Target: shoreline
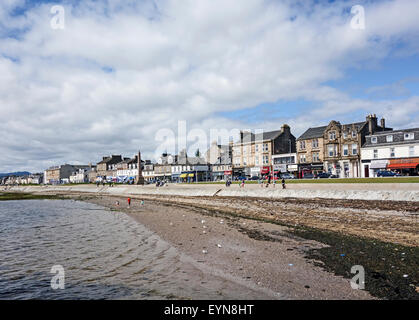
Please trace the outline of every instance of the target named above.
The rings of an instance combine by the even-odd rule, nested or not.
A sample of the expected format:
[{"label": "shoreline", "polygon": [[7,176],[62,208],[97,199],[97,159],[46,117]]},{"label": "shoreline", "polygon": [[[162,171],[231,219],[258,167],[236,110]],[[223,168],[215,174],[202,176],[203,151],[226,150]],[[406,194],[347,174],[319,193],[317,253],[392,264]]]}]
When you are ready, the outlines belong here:
[{"label": "shoreline", "polygon": [[[285,199],[275,200],[250,198],[196,197],[179,197],[147,195],[130,195],[132,202],[131,208],[126,208],[126,197],[114,195],[66,192],[58,192],[57,196],[94,203],[112,210],[126,213],[171,244],[201,267],[241,280],[251,287],[280,293],[272,299],[418,299],[418,281],[417,262],[419,258],[416,227],[413,219],[406,214],[416,209],[417,204],[410,202],[391,202],[312,199]],[[364,237],[370,233],[365,231],[363,237],[352,234],[348,228],[334,228],[348,219],[347,212],[353,221],[361,220],[372,229],[392,223],[389,227],[397,235],[408,235],[405,245],[378,240],[387,232],[377,232],[378,238]],[[349,279],[353,277],[350,271],[352,265],[363,265],[366,272],[366,291],[351,289]],[[309,225],[314,221],[323,222],[321,228]],[[300,215],[284,214],[284,210],[289,212],[297,210]],[[272,207],[283,214],[271,214]],[[376,222],[365,219],[370,215]],[[120,207],[115,206],[116,199],[120,202]],[[359,228],[355,223],[353,227],[355,231]],[[336,218],[344,220],[333,223]],[[343,208],[335,213],[337,207]],[[138,200],[145,200],[144,205]],[[202,249],[209,253],[203,254]]]},{"label": "shoreline", "polygon": [[[128,214],[196,261],[210,263],[210,268],[220,269],[227,274],[236,273],[239,269],[239,276],[254,282],[254,285],[266,286],[270,290],[287,293],[286,297],[293,299],[419,299],[417,263],[419,256],[418,248],[383,242],[373,239],[355,237],[333,232],[298,226],[289,226],[253,218],[236,216],[217,210],[211,210],[151,200],[145,200],[145,205],[141,205],[138,198],[134,198],[130,209],[124,207],[126,199],[122,198],[105,196],[79,200],[95,203]],[[366,273],[366,291],[350,289],[349,280],[354,276],[350,272],[352,265],[363,265]],[[226,245],[220,242],[228,240],[231,258],[219,253]],[[215,254],[214,259],[208,261],[207,255],[200,254],[202,249],[209,251],[211,247]],[[117,198],[122,207],[116,208],[114,204]],[[211,242],[205,240],[211,230]],[[203,229],[202,219],[208,227]],[[232,243],[236,238],[241,241]],[[205,229],[208,234],[201,234]],[[407,273],[409,278],[402,277]],[[221,248],[216,247],[221,244]]]}]

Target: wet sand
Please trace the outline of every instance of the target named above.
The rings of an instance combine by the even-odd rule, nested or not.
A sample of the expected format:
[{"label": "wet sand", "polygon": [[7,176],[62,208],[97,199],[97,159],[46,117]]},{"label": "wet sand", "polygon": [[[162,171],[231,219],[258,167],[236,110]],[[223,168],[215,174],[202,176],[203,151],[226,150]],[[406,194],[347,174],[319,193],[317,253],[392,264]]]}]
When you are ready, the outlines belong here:
[{"label": "wet sand", "polygon": [[[194,264],[203,271],[223,278],[227,281],[243,284],[251,290],[260,290],[259,298],[266,299],[373,299],[367,291],[351,289],[349,280],[326,271],[304,257],[309,250],[315,248],[320,248],[325,245],[315,241],[311,241],[289,234],[287,227],[264,222],[229,216],[218,216],[210,212],[189,208],[184,208],[146,199],[143,206],[140,200],[134,198],[129,209],[125,198],[111,197],[93,197],[85,201],[94,203],[126,213],[170,243],[189,258],[190,263]],[[115,201],[119,201],[120,205],[115,205]]]}]

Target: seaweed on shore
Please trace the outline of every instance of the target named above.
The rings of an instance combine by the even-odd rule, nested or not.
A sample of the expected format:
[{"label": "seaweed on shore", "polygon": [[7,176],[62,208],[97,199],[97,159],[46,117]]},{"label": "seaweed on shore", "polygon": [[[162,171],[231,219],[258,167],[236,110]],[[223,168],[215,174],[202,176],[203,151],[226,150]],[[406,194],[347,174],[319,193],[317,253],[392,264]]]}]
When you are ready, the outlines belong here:
[{"label": "seaweed on shore", "polygon": [[[321,267],[327,271],[349,279],[355,276],[351,271],[352,266],[361,265],[365,271],[365,290],[377,298],[396,300],[419,300],[419,275],[418,270],[419,248],[406,246],[364,237],[354,236],[332,231],[327,231],[301,225],[297,226],[267,218],[247,215],[243,213],[233,212],[190,203],[186,206],[178,203],[166,202],[166,204],[185,208],[198,210],[202,214],[220,217],[241,218],[275,224],[288,227],[289,237],[298,237],[308,240],[313,240],[327,245],[327,247],[311,249],[304,254],[307,259],[313,260],[313,264]],[[268,239],[258,239],[264,241]]]},{"label": "seaweed on shore", "polygon": [[22,200],[32,200],[53,199],[60,199],[58,200],[65,199],[62,197],[54,194],[54,195],[35,194],[27,193],[22,193],[18,192],[20,193],[0,193],[0,201]]},{"label": "seaweed on shore", "polygon": [[418,270],[419,252],[419,248],[384,242],[374,239],[363,238],[334,232],[318,230],[306,227],[296,227],[291,232],[296,235],[306,239],[314,240],[328,245],[327,247],[311,249],[306,253],[306,258],[322,262],[323,263],[314,262],[314,264],[320,266],[328,271],[347,278],[351,278],[355,275],[350,272],[353,265],[361,265],[365,271],[365,289],[373,295],[379,298],[395,300],[403,299],[414,300],[419,300],[418,286],[419,276]]}]

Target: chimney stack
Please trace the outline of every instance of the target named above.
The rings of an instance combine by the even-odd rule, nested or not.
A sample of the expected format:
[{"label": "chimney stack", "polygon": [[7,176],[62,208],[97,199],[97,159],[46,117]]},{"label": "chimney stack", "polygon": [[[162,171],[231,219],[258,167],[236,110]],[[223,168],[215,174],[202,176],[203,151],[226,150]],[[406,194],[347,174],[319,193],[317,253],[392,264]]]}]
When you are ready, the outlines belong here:
[{"label": "chimney stack", "polygon": [[283,133],[287,132],[285,133],[290,133],[290,126],[286,124],[283,124],[282,128],[281,126],[281,130]]},{"label": "chimney stack", "polygon": [[385,120],[383,117],[381,120],[381,125],[382,129],[385,129]]},{"label": "chimney stack", "polygon": [[373,134],[376,131],[377,127],[377,118],[375,114],[371,114],[366,117],[366,120],[368,123],[369,134]]}]

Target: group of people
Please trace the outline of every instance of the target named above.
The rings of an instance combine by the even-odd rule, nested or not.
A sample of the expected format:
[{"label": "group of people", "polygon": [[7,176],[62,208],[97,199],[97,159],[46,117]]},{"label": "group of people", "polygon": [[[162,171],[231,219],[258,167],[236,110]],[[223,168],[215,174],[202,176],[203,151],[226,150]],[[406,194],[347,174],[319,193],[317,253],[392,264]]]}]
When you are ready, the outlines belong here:
[{"label": "group of people", "polygon": [[[271,180],[274,188],[276,184],[276,180],[274,178],[273,180],[271,176],[268,176],[266,184],[265,184],[264,183],[264,179],[258,179],[258,185],[259,183],[262,188],[264,185],[266,186],[264,187],[269,187],[269,185],[271,184]],[[281,180],[282,188],[285,189],[286,189],[286,185],[285,180],[283,177]],[[239,185],[240,188],[244,188],[245,184],[245,179],[242,179],[240,184]],[[226,182],[226,186],[229,186],[231,183],[231,181],[227,180]]]},{"label": "group of people", "polygon": [[[129,196],[127,199],[128,208],[130,208],[131,204],[131,199]],[[120,204],[118,200],[115,202],[115,206],[118,207],[120,206]],[[144,205],[144,200],[141,200],[140,203],[142,205]]]},{"label": "group of people", "polygon": [[157,180],[156,183],[156,187],[162,187],[166,185],[167,186],[168,186],[167,182],[164,180]]}]

